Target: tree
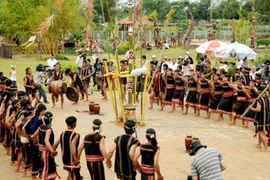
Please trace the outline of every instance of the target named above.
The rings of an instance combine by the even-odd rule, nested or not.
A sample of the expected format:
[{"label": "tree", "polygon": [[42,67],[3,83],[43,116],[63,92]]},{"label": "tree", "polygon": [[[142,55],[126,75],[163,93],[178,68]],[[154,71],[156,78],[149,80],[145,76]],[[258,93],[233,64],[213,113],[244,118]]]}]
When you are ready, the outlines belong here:
[{"label": "tree", "polygon": [[191,11],[192,11],[194,15],[194,19],[203,19],[205,20],[210,19],[210,9],[209,11],[211,4],[211,0],[200,0],[199,2],[195,2],[191,3]]},{"label": "tree", "polygon": [[239,17],[238,13],[240,9],[240,3],[236,0],[224,0],[216,7],[212,9],[213,17],[215,19],[239,19]]},{"label": "tree", "polygon": [[5,37],[6,41],[10,42],[15,41],[19,44],[27,40],[33,33],[38,26],[49,14],[52,8],[53,0],[29,0],[25,1],[19,0],[4,0],[0,2],[0,31],[1,35]]}]

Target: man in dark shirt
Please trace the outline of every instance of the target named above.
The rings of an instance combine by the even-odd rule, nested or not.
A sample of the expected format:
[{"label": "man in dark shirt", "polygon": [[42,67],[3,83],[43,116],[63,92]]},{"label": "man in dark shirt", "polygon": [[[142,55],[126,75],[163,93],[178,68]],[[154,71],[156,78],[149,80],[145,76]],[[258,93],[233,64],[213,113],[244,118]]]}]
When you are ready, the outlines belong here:
[{"label": "man in dark shirt", "polygon": [[115,172],[118,179],[125,180],[135,180],[136,174],[136,172],[132,162],[132,160],[134,157],[136,148],[140,145],[140,143],[138,139],[132,136],[132,134],[136,133],[135,122],[136,121],[131,120],[127,120],[124,125],[125,133],[124,135],[118,136],[115,139],[113,144],[108,153],[108,158],[106,162],[108,167],[110,167],[110,160],[115,150],[116,150],[115,161]]}]

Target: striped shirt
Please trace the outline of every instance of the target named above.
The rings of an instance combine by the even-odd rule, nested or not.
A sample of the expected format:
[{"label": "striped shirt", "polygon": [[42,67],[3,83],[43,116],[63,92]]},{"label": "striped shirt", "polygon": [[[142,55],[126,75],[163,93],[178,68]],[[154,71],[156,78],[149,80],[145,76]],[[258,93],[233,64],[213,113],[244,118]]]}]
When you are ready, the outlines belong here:
[{"label": "striped shirt", "polygon": [[217,149],[213,148],[200,148],[197,152],[195,157],[194,158],[191,163],[191,172],[192,176],[198,176],[200,180],[223,180],[221,172],[220,161],[224,159],[223,158],[221,154]]}]

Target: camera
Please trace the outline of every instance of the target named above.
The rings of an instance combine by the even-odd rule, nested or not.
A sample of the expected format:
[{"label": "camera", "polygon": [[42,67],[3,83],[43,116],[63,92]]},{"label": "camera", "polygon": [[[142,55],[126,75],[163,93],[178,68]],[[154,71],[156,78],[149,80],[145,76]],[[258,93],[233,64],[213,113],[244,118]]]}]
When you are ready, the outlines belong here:
[{"label": "camera", "polygon": [[42,72],[46,72],[49,71],[45,68],[50,67],[45,65],[40,64],[36,67],[36,71]]}]

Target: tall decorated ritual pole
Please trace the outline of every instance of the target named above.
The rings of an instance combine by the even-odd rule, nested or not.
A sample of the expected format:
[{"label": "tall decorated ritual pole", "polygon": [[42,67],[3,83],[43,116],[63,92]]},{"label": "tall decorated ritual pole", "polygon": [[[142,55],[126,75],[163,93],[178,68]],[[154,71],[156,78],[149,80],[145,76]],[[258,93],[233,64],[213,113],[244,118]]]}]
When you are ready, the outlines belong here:
[{"label": "tall decorated ritual pole", "polygon": [[[128,66],[128,68],[130,74],[134,67],[134,58],[135,60],[133,49],[134,51],[133,33],[133,14],[132,9],[133,7],[132,0],[128,0],[128,33],[129,49]],[[135,99],[133,95],[134,87],[134,79],[133,77],[129,77],[128,80],[128,104],[127,104],[124,106],[125,110],[125,114],[127,119],[130,119],[135,120],[136,118],[135,113],[136,115],[136,108]]]}]

